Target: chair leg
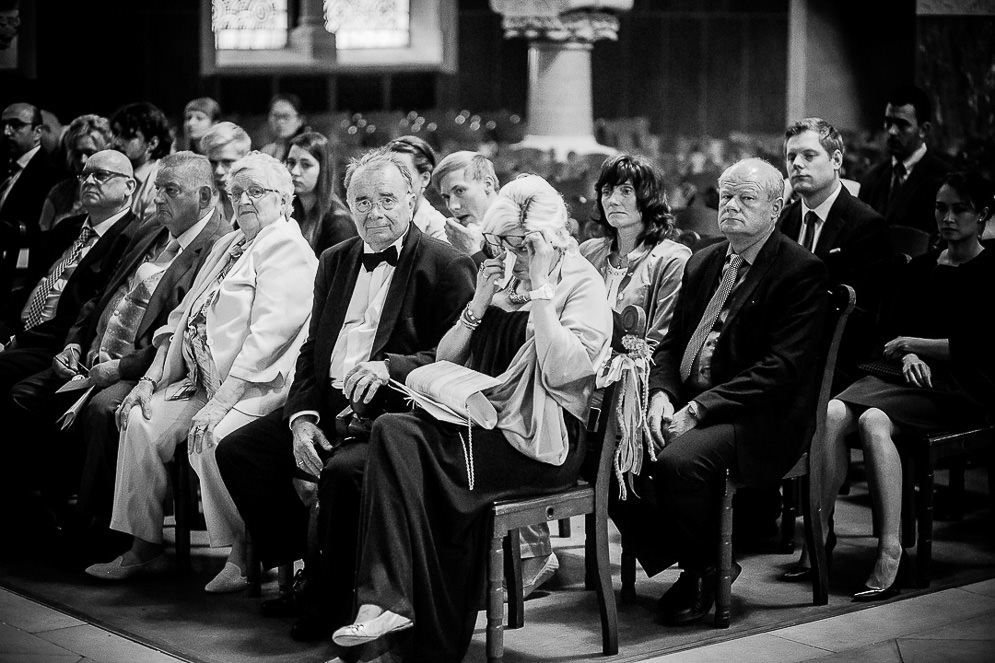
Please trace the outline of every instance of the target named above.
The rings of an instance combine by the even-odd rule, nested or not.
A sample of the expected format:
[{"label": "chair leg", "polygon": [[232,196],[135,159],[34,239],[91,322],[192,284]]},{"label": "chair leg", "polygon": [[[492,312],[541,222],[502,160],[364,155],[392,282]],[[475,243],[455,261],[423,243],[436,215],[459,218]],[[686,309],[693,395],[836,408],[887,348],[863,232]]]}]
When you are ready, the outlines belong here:
[{"label": "chair leg", "polygon": [[948,490],[949,516],[950,520],[959,521],[963,519],[964,509],[965,479],[965,466],[964,461],[960,459],[955,459],[951,464],[949,471]]},{"label": "chair leg", "polygon": [[503,658],[504,605],[502,587],[502,582],[504,578],[504,551],[503,546],[504,536],[493,532],[489,550],[488,573],[488,590],[486,620],[486,645],[487,659],[489,663],[500,663]]},{"label": "chair leg", "polygon": [[508,608],[508,620],[507,625],[510,630],[524,627],[524,598],[521,562],[521,547],[519,529],[512,529],[504,539],[504,575]]},{"label": "chair leg", "polygon": [[248,531],[246,530],[244,545],[244,558],[246,563],[248,584],[247,595],[253,598],[261,596],[261,571],[260,562],[256,555],[256,551]]},{"label": "chair leg", "polygon": [[728,628],[730,624],[731,604],[731,576],[733,557],[732,540],[733,518],[733,499],[736,491],[731,481],[727,470],[723,484],[720,515],[719,532],[720,538],[718,556],[719,566],[716,593],[714,626],[718,628]]},{"label": "chair leg", "polygon": [[175,542],[176,568],[181,573],[189,573],[191,565],[190,523],[189,519],[190,507],[190,468],[186,450],[186,442],[177,446],[174,458],[176,484],[173,491],[174,496]]},{"label": "chair leg", "polygon": [[637,595],[635,587],[636,565],[636,559],[634,555],[626,550],[623,542],[621,561],[621,588],[620,597],[623,603],[631,603],[636,601]]},{"label": "chair leg", "polygon": [[912,458],[906,455],[902,457],[902,473],[903,477],[902,496],[901,543],[903,548],[910,548],[916,545],[917,517],[919,500],[917,494],[921,490],[916,473],[918,465]]},{"label": "chair leg", "polygon": [[931,560],[933,517],[934,470],[927,458],[917,463],[919,478],[918,540],[916,550],[916,586],[922,588],[929,587],[929,567]]},{"label": "chair leg", "polygon": [[569,538],[571,535],[571,521],[569,518],[565,518],[558,521],[558,525],[559,537],[564,538]]},{"label": "chair leg", "polygon": [[821,515],[822,507],[819,500],[818,489],[814,487],[808,475],[802,478],[802,495],[803,517],[806,545],[809,552],[809,557],[812,570],[813,586],[813,605],[828,605],[828,562],[824,543],[826,534],[823,530]]},{"label": "chair leg", "polygon": [[596,564],[598,581],[596,590],[601,620],[603,648],[604,655],[614,655],[618,653],[618,618],[610,567],[607,519],[607,499],[596,505],[596,513],[587,517],[588,526],[586,530],[586,558],[592,554]]},{"label": "chair leg", "polygon": [[782,482],[782,508],[780,524],[780,540],[779,551],[784,554],[790,554],[794,549],[794,540],[798,498],[798,487],[799,483],[797,479],[789,479]]},{"label": "chair leg", "polygon": [[278,586],[280,594],[288,594],[293,591],[294,575],[294,563],[282,564],[278,569]]}]

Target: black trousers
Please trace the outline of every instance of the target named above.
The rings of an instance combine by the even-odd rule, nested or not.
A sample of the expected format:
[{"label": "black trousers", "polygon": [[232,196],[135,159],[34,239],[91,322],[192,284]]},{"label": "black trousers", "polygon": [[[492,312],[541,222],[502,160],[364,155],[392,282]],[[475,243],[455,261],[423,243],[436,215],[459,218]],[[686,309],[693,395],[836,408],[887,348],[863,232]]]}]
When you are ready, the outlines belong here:
[{"label": "black trousers", "polygon": [[667,556],[675,557],[683,569],[698,573],[717,564],[719,482],[723,480],[725,470],[736,462],[735,428],[730,424],[717,424],[693,429],[667,444],[657,457],[653,472],[660,501],[659,512],[665,529],[669,534]]},{"label": "black trousers", "polygon": [[[50,367],[54,355],[48,348],[16,348],[0,351],[0,420],[5,428],[0,438],[4,440],[4,461],[0,465],[0,489],[8,499],[20,494],[32,487],[31,475],[24,473],[24,468],[36,460],[37,454],[41,452],[47,440],[24,415],[13,399],[14,387],[23,380]],[[4,504],[11,503],[5,499]]]}]

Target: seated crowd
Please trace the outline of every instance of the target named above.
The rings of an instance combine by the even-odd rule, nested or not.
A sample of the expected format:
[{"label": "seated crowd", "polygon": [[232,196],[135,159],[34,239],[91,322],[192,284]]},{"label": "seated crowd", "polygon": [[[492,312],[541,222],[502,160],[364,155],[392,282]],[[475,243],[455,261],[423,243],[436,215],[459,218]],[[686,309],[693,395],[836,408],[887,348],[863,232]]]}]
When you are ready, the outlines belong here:
[{"label": "seated crowd", "polygon": [[[901,559],[901,446],[909,435],[991,422],[992,370],[967,353],[978,287],[995,277],[990,218],[995,208],[993,184],[974,172],[952,172],[925,146],[931,120],[928,97],[916,88],[898,88],[884,109],[889,155],[853,189],[844,180],[844,138],[825,118],[804,118],[787,126],[779,163],[745,155],[714,178],[715,206],[705,206],[705,188],[683,190],[687,207],[675,215],[661,168],[639,154],[610,154],[593,178],[589,209],[569,208],[552,177],[522,172],[501,186],[492,159],[471,150],[438,155],[425,139],[406,134],[351,158],[341,180],[329,138],[308,128],[294,95],[276,95],[269,110],[273,141],[254,151],[250,136],[207,97],[189,102],[175,143],[164,112],[149,103],[129,104],[107,118],[84,114],[68,125],[55,160],[41,148],[41,112],[29,103],[8,105],[2,116],[0,414],[11,441],[0,481],[7,504],[31,504],[13,514],[25,532],[47,521],[73,537],[79,571],[109,583],[169,571],[163,534],[172,463],[190,463],[198,477],[210,546],[231,549],[207,593],[235,592],[248,587],[247,539],[266,569],[305,560],[305,583],[262,604],[263,615],[295,615],[295,640],[332,639],[339,660],[463,660],[485,592],[489,507],[497,500],[556,492],[577,483],[587,450],[580,442],[600,373],[612,356],[631,351],[620,320],[627,306],[646,314],[647,389],[646,465],[640,476],[616,477],[639,490],[611,489],[610,513],[628,548],[651,576],[677,563],[683,573],[656,604],[661,623],[697,622],[711,610],[717,589],[717,480],[730,468],[754,491],[743,496],[760,504],[779,502],[779,481],[810,443],[831,286],[845,282],[857,293],[857,307],[846,329],[826,422],[823,515],[827,558],[834,547],[833,506],[847,473],[850,445],[863,447],[879,540],[876,561],[854,600],[881,600],[897,592]],[[491,429],[437,421],[389,385],[442,360],[495,378],[485,394],[497,413]],[[558,570],[546,525],[520,531],[524,592],[528,594]],[[923,255],[899,256],[890,239],[894,226],[916,226],[934,239]],[[894,374],[867,374],[874,357],[894,364]],[[805,555],[785,581],[811,577]]]}]

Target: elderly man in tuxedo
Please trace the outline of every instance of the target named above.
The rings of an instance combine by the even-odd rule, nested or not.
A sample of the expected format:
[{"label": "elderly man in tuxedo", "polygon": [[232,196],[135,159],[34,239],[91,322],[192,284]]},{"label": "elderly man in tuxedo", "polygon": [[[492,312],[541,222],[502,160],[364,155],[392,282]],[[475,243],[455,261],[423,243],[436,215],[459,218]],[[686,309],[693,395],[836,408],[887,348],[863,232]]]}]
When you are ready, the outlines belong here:
[{"label": "elderly man in tuxedo", "polygon": [[314,303],[309,337],[298,358],[296,376],[285,408],[235,432],[217,454],[221,473],[247,525],[265,568],[300,560],[306,553],[309,514],[293,487],[293,478],[319,478],[321,564],[308,566],[311,604],[291,632],[296,639],[314,639],[350,621],[352,611],[355,552],[358,536],[359,500],[366,455],[365,440],[338,447],[335,419],[351,403],[369,419],[381,411],[405,409],[404,401],[385,387],[389,378],[401,382],[413,368],[434,361],[436,343],[456,320],[474,291],[475,272],[472,260],[444,242],[425,235],[411,222],[415,201],[410,172],[395,155],[382,148],[365,154],[349,165],[345,179],[348,203],[360,235],[323,252],[314,287]]},{"label": "elderly man in tuxedo", "polygon": [[46,473],[55,494],[73,494],[79,487],[79,508],[105,525],[109,523],[118,441],[113,413],[151,364],[156,351],[152,343],[154,332],[167,323],[169,313],[181,302],[215,241],[230,229],[215,208],[218,196],[208,159],[192,152],[181,152],[164,157],[156,177],[156,216],[140,228],[102,293],[85,304],[66,338],[63,350],[54,357],[51,367],[15,385],[13,397],[24,417],[30,416],[37,426],[52,423],[77,399],[79,392],[56,393],[58,388],[75,375],[87,373],[97,389],[80,416],[80,424],[71,427],[60,440],[66,453],[57,454],[64,465],[64,473]]},{"label": "elderly man in tuxedo", "polygon": [[157,355],[119,408],[118,424],[121,430],[110,528],[133,536],[132,548],[110,562],[88,566],[87,574],[105,580],[122,580],[167,569],[162,530],[168,476],[166,466],[182,441],[187,441],[190,464],[199,476],[205,521],[212,547],[230,547],[228,559],[220,573],[205,586],[207,592],[238,591],[246,586],[243,523],[219,475],[214,454],[230,432],[283,406],[294,375],[294,362],[306,336],[312,292],[302,285],[312,282],[318,262],[296,223],[284,215],[294,194],[290,174],[283,165],[267,155],[252,152],[232,166],[230,191],[240,227],[216,241],[187,294],[152,338]]},{"label": "elderly man in tuxedo", "polygon": [[745,159],[727,169],[719,179],[719,227],[726,240],[701,249],[688,260],[670,330],[656,350],[650,377],[651,401],[648,421],[659,454],[652,470],[660,499],[659,516],[665,536],[658,552],[665,564],[679,562],[684,573],[659,603],[664,624],[686,624],[702,618],[713,606],[716,584],[718,509],[715,481],[731,466],[748,484],[776,483],[802,452],[802,433],[813,415],[818,352],[827,306],[826,268],[820,260],[774,228],[782,206],[783,181],[780,172],[762,159]]}]

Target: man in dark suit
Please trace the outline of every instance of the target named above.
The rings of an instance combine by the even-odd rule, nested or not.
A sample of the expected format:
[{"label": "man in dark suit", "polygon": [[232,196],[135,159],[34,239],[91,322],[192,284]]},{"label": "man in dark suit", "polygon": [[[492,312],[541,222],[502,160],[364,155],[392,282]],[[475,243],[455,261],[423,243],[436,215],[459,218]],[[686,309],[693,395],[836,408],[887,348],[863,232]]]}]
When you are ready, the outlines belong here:
[{"label": "man in dark suit", "polygon": [[325,464],[336,440],[335,419],[350,403],[368,419],[385,410],[404,409],[403,399],[384,388],[389,378],[401,382],[413,368],[433,361],[437,344],[472,296],[475,272],[472,260],[446,243],[426,236],[411,222],[415,200],[409,172],[400,161],[381,148],[351,162],[345,178],[348,202],[360,235],[323,253],[315,282],[309,337],[301,349],[291,390],[285,407],[233,433],[217,448],[217,460],[221,475],[249,530],[263,564],[268,568],[300,559],[305,555],[309,514],[294,489],[293,478],[319,478],[321,561],[317,568],[308,565],[308,583],[319,587],[308,595],[318,597],[291,632],[296,639],[313,639],[351,621],[360,491],[366,454],[364,441],[339,447]]},{"label": "man in dark suit", "polygon": [[661,600],[661,618],[668,624],[688,624],[706,615],[715,601],[718,505],[715,484],[731,466],[747,484],[775,483],[796,460],[803,449],[802,433],[814,415],[816,363],[827,307],[826,265],[774,228],[782,206],[783,180],[778,170],[760,159],[745,159],[728,168],[719,179],[719,228],[727,240],[701,249],[688,261],[670,330],[656,350],[650,380],[649,425],[659,452],[652,471],[660,500],[659,513],[666,536],[660,556],[670,563],[679,562],[684,573]]},{"label": "man in dark suit", "polygon": [[897,87],[889,96],[884,115],[884,128],[887,133],[886,145],[889,156],[869,170],[861,180],[859,198],[884,216],[889,225],[903,225],[915,227],[925,231],[935,238],[937,233],[933,212],[935,197],[942,179],[950,170],[950,166],[928,149],[925,141],[931,126],[931,101],[924,91],[913,86]]},{"label": "man in dark suit", "polygon": [[[47,368],[60,350],[83,305],[103,290],[136,231],[135,217],[128,208],[135,185],[129,160],[114,150],[105,150],[92,155],[81,173],[81,201],[88,214],[66,220],[51,232],[58,235],[76,237],[53,263],[46,274],[32,290],[18,320],[21,330],[7,341],[0,352],[0,421],[9,421],[14,406],[11,396],[12,387],[25,378]],[[3,465],[10,470],[12,482],[2,482],[6,488],[22,478],[15,470],[20,467],[17,458],[9,458]],[[14,457],[24,451],[21,432],[9,431],[15,443],[6,448]]]},{"label": "man in dark suit", "polygon": [[84,305],[59,354],[54,357],[51,367],[19,382],[11,392],[22,421],[29,416],[36,428],[53,422],[78,398],[79,392],[56,393],[57,389],[77,373],[86,372],[97,390],[80,416],[81,424],[71,427],[61,440],[65,453],[58,454],[63,472],[54,472],[52,463],[47,464],[46,477],[54,498],[80,489],[78,505],[82,512],[108,524],[113,493],[118,437],[113,416],[119,404],[151,364],[155,354],[152,337],[184,297],[215,240],[229,229],[216,209],[218,195],[208,159],[188,151],[165,156],[157,174],[156,217],[141,226],[104,290]]},{"label": "man in dark suit", "polygon": [[37,263],[29,252],[38,235],[40,214],[46,195],[59,178],[59,170],[42,147],[43,119],[38,107],[24,103],[16,103],[4,108],[0,122],[0,232],[0,253],[3,257],[0,273],[0,306],[7,307],[18,274],[28,275],[31,264],[24,259]]}]

